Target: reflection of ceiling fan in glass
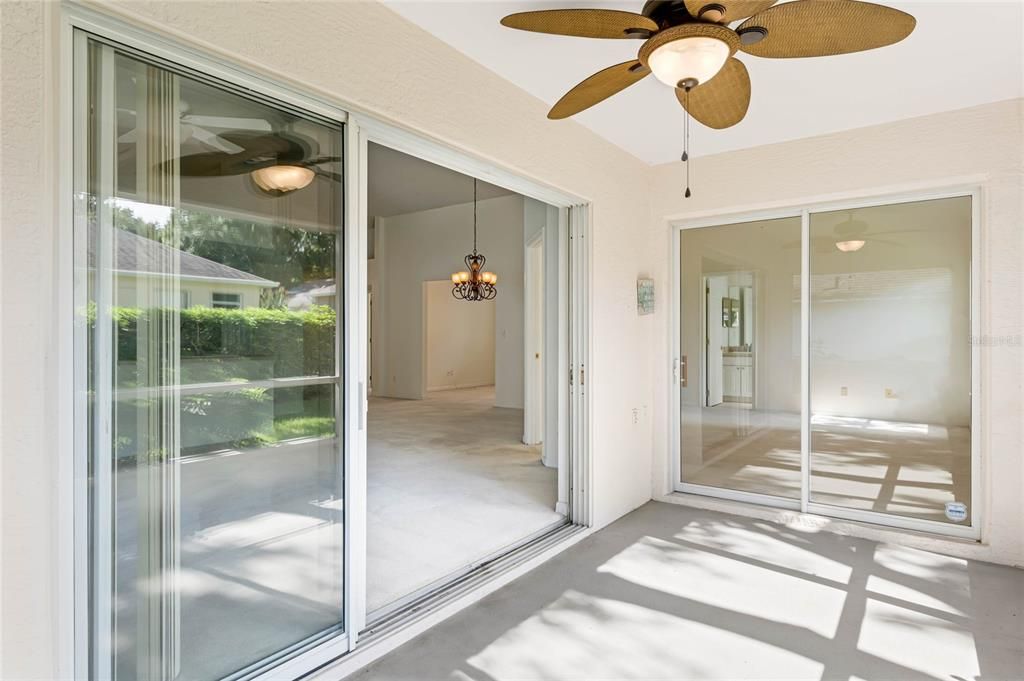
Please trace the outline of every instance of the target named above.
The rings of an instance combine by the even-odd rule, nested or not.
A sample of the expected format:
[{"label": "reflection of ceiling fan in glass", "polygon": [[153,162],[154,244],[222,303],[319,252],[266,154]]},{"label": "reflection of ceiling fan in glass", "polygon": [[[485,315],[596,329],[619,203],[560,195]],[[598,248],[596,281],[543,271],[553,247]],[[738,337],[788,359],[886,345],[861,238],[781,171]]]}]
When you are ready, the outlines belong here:
[{"label": "reflection of ceiling fan in glass", "polygon": [[[254,184],[266,194],[280,195],[306,187],[318,176],[337,182],[342,179],[339,173],[324,170],[321,165],[341,161],[339,156],[316,156],[319,146],[316,141],[292,132],[274,131],[270,121],[257,117],[219,116],[191,114],[187,102],[181,102],[182,111],[179,126],[181,156],[177,159],[180,175],[187,177],[216,177],[249,174]],[[138,138],[137,113],[130,109],[118,108],[118,130],[127,130],[117,138],[129,153],[134,153]]]},{"label": "reflection of ceiling fan in glass", "polygon": [[253,132],[231,131],[216,134],[218,138],[238,148],[238,152],[210,151],[184,155],[179,160],[181,175],[189,177],[214,177],[238,175],[248,173],[257,187],[268,194],[279,195],[307,187],[317,175],[336,182],[341,180],[340,174],[322,169],[319,165],[341,161],[339,156],[317,156],[314,152],[317,145],[313,141],[291,132]]},{"label": "reflection of ceiling fan in glass", "polygon": [[[820,254],[826,254],[837,250],[844,253],[857,252],[869,244],[882,244],[895,247],[907,247],[906,243],[883,238],[879,236],[893,236],[899,234],[908,234],[926,231],[919,229],[907,229],[899,230],[885,229],[881,231],[870,231],[871,225],[866,221],[854,218],[852,212],[848,212],[845,219],[831,228],[831,234],[821,234],[819,228],[812,226],[812,230],[819,233],[811,236],[810,241],[814,251]],[[800,248],[800,240],[787,242],[786,248]]]}]

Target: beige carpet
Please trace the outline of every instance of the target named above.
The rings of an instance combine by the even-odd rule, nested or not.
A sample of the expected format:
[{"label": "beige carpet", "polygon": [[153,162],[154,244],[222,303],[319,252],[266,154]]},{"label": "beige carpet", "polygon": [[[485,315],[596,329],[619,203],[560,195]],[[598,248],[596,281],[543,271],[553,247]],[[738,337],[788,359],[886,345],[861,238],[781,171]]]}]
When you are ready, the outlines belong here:
[{"label": "beige carpet", "polygon": [[494,408],[494,390],[489,387],[431,393],[425,401],[370,398],[368,428],[368,499],[367,610],[371,612],[447,576],[562,519],[554,510],[557,499],[557,471],[540,463],[540,448],[521,445],[523,410]]},{"label": "beige carpet", "polygon": [[[956,501],[971,505],[969,428],[836,416],[816,416],[812,421],[811,464],[811,501],[825,504],[949,523],[945,515],[945,502]],[[796,499],[800,498],[800,426],[798,414],[760,411],[722,406],[684,411],[683,448],[683,478],[685,482]]]}]

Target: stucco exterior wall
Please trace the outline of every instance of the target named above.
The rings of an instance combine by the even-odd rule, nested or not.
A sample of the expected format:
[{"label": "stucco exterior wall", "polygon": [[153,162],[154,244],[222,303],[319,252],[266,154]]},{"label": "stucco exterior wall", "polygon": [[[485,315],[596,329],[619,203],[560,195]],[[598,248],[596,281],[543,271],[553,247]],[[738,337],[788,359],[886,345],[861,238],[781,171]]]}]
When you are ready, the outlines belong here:
[{"label": "stucco exterior wall", "polygon": [[[284,12],[278,3],[247,3],[243,12],[235,2],[170,2],[99,3],[95,6],[318,95],[451,144],[525,176],[592,201],[593,338],[587,376],[597,432],[593,440],[593,522],[600,527],[650,499],[652,425],[647,416],[652,395],[651,317],[638,317],[635,310],[635,279],[647,273],[653,246],[646,237],[648,208],[646,165],[572,121],[553,125],[546,117],[547,106],[378,4],[370,2],[290,2]],[[57,219],[56,174],[69,153],[58,140],[59,3],[0,2],[2,41],[3,205],[0,214],[3,291],[18,290],[20,295],[4,302],[3,329],[2,444],[3,448],[2,549],[4,555],[1,678],[51,678],[66,676],[71,642],[57,605],[66,594],[70,534],[61,535],[58,519],[72,500],[60,498],[55,482],[64,471],[59,464],[72,453],[54,426],[55,399],[63,389],[57,354],[60,336],[58,238],[66,237]],[[643,416],[634,424],[633,409]]]}]

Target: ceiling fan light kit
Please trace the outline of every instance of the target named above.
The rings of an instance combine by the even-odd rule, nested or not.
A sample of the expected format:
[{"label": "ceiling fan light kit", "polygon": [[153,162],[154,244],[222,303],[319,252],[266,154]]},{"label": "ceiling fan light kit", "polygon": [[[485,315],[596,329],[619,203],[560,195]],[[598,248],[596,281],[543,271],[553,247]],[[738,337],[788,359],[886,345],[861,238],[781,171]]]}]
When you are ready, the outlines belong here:
[{"label": "ceiling fan light kit", "polygon": [[[749,76],[744,64],[733,56],[739,51],[762,58],[792,58],[837,55],[883,47],[903,40],[915,29],[915,17],[894,8],[858,0],[794,0],[776,6],[776,0],[648,0],[640,13],[601,9],[570,9],[523,12],[503,17],[502,25],[522,30],[575,37],[645,39],[635,59],[601,70],[578,84],[558,101],[547,116],[553,119],[565,118],[585,110],[653,73],[659,81],[673,88],[687,118],[691,116],[708,127],[720,130],[737,124],[746,116],[751,92]],[[689,161],[688,140],[681,159]],[[728,24],[743,21],[734,30]]]},{"label": "ceiling fan light kit", "polygon": [[251,179],[261,190],[270,194],[280,195],[304,188],[312,182],[315,176],[315,172],[307,167],[292,165],[274,165],[256,169],[250,172]]},{"label": "ceiling fan light kit", "polygon": [[736,33],[725,27],[714,24],[685,24],[664,30],[644,43],[638,54],[639,61],[650,69],[658,80],[670,87],[677,88],[688,84],[693,87],[711,80],[721,69],[738,48],[739,39]]},{"label": "ceiling fan light kit", "polygon": [[835,242],[836,248],[840,251],[846,253],[859,251],[865,245],[866,241],[864,240],[849,240],[845,241],[839,241]]}]

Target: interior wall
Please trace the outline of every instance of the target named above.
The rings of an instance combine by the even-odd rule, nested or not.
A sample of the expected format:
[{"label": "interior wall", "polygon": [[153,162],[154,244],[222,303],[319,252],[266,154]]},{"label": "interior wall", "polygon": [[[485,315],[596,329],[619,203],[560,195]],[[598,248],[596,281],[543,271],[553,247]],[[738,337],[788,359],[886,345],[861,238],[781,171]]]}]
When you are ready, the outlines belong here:
[{"label": "interior wall", "polygon": [[423,282],[426,322],[426,391],[444,390],[494,385],[495,377],[495,301],[487,301],[468,304],[453,297],[451,280]]},{"label": "interior wall", "polygon": [[[451,272],[466,269],[462,259],[472,248],[473,203],[469,203],[377,219],[375,258],[377,285],[375,299],[378,323],[374,330],[376,364],[373,370],[375,395],[407,399],[422,399],[429,386],[425,382],[425,322],[423,297],[419,294],[425,281],[449,280]],[[516,194],[478,202],[478,250],[487,256],[485,267],[498,275],[498,294],[494,301],[494,378],[496,406],[521,409],[523,405],[523,257],[522,242],[524,199]]]},{"label": "interior wall", "polygon": [[813,413],[953,426],[970,426],[970,301],[971,203],[968,198],[857,210],[849,214],[870,224],[869,232],[881,231],[876,240],[869,236],[863,249],[844,254],[818,235],[832,233],[831,225],[846,219],[848,213],[811,215],[811,235],[816,244],[811,257],[811,396]]},{"label": "interior wall", "polygon": [[[694,159],[697,175],[692,198],[683,200],[684,178],[682,164],[659,165],[650,171],[652,223],[659,249],[668,254],[671,246],[670,221],[712,217],[834,200],[877,196],[953,185],[981,187],[980,263],[981,309],[977,309],[982,333],[972,341],[980,347],[980,419],[982,468],[983,542],[976,544],[927,538],[921,544],[951,553],[1016,565],[1024,564],[1024,500],[1020,494],[1024,472],[1021,459],[1022,433],[1020,417],[1022,368],[1021,337],[1024,297],[1022,234],[1024,163],[1024,100],[1016,99],[807,139]],[[668,491],[671,479],[668,467],[670,441],[666,434],[655,441],[654,491],[657,496]],[[668,357],[668,311],[663,306],[657,314],[659,329],[655,334],[658,357]],[[655,418],[655,432],[668,434],[670,413],[660,406]],[[658,258],[657,281],[669,284],[671,258]],[[671,373],[658,373],[655,395],[670,395]],[[697,137],[710,132],[698,127]]]}]

